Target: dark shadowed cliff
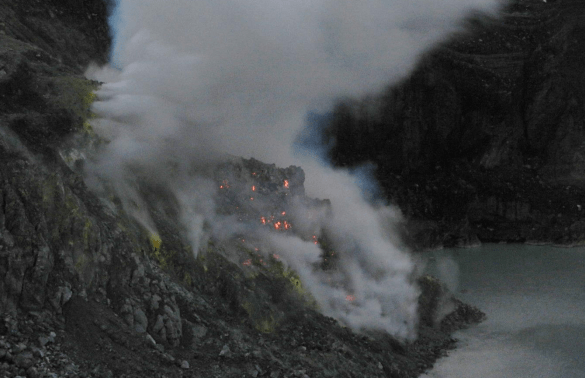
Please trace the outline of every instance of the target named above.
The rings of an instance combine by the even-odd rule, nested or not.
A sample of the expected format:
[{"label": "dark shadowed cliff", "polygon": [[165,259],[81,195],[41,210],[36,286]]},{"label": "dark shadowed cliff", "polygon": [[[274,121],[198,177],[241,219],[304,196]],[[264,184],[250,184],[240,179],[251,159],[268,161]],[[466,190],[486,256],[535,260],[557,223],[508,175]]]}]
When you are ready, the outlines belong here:
[{"label": "dark shadowed cliff", "polygon": [[585,70],[585,2],[573,0],[518,0],[504,9],[500,18],[477,17],[468,23],[465,32],[427,54],[415,72],[402,83],[380,95],[360,100],[348,100],[338,106],[326,137],[336,142],[329,156],[340,166],[352,166],[371,160],[377,165],[377,175],[390,199],[399,205],[410,220],[406,235],[416,247],[425,247],[474,245],[480,241],[496,241],[575,244],[585,241],[585,224],[581,221],[585,199]]}]

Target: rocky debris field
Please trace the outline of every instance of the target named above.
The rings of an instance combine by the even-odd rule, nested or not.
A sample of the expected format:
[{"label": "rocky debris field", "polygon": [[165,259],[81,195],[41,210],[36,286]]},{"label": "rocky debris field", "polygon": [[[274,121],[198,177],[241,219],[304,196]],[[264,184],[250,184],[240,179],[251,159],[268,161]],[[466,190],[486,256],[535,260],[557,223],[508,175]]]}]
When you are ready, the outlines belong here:
[{"label": "rocky debris field", "polygon": [[[49,311],[33,311],[3,318],[0,330],[0,372],[6,377],[210,377],[414,377],[431,367],[435,359],[445,355],[455,344],[455,340],[448,336],[450,332],[483,319],[482,313],[457,301],[453,302],[455,310],[438,324],[424,323],[433,317],[431,311],[422,317],[419,340],[406,344],[383,334],[356,334],[335,321],[310,310],[298,310],[277,328],[268,332],[260,332],[236,314],[219,311],[186,313],[181,319],[183,331],[179,342],[156,342],[150,333],[145,332],[122,315],[113,311],[107,304],[94,299],[73,297],[64,305],[62,314],[56,315]],[[435,280],[427,277],[422,285],[421,309],[433,305],[442,289]],[[196,299],[198,305],[206,297],[200,297]],[[180,306],[191,306],[195,303],[185,303]]]}]

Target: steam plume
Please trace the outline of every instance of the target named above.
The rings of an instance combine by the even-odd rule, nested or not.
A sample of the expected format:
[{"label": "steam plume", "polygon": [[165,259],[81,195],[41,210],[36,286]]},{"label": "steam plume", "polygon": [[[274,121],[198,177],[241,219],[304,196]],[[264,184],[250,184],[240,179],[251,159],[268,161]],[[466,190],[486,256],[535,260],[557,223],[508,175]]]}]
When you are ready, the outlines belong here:
[{"label": "steam plume", "polygon": [[[294,156],[292,149],[293,141],[303,126],[307,112],[328,110],[339,96],[358,96],[377,91],[407,74],[421,53],[457,28],[459,20],[474,9],[495,10],[496,0],[253,0],[118,0],[112,19],[114,45],[112,57],[115,67],[90,68],[87,75],[105,83],[99,91],[94,110],[99,116],[93,127],[110,142],[93,168],[94,177],[106,177],[125,194],[126,203],[139,203],[140,199],[127,172],[143,171],[169,185],[184,210],[183,218],[195,250],[206,240],[205,222],[212,225],[211,233],[226,234],[226,219],[219,219],[215,213],[214,192],[208,176],[188,174],[223,159],[226,154],[255,158],[282,166],[300,164],[307,173],[307,191],[310,196],[332,199],[331,213],[321,218],[319,226],[328,231],[341,257],[340,283],[333,285],[311,269],[320,252],[314,245],[299,238],[268,236],[266,242],[297,270],[326,313],[343,320],[356,329],[369,328],[383,329],[399,337],[413,337],[416,319],[416,288],[411,282],[413,262],[393,244],[391,226],[398,216],[390,207],[372,206],[363,198],[355,181],[347,172],[331,170],[308,156]],[[134,212],[147,227],[153,227],[146,214]],[[356,295],[355,303],[347,304],[347,295]]]}]

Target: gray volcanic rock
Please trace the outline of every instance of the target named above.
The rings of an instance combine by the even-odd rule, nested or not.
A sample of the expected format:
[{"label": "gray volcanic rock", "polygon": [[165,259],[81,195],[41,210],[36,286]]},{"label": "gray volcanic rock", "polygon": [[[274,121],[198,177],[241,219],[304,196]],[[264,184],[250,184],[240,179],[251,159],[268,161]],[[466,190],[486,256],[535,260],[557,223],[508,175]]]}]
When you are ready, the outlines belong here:
[{"label": "gray volcanic rock", "polygon": [[[506,7],[500,18],[493,19],[480,16],[469,22],[467,30],[428,54],[414,74],[401,84],[376,97],[340,104],[334,114],[328,136],[337,142],[330,155],[337,165],[352,165],[371,160],[378,166],[377,175],[389,197],[400,206],[411,221],[410,240],[418,247],[474,245],[478,241],[527,241],[572,244],[584,242],[578,224],[585,195],[584,157],[585,133],[585,75],[582,68],[585,63],[585,3],[573,0],[544,1],[540,0],[516,0]],[[430,239],[423,242],[417,236],[426,234]]]}]

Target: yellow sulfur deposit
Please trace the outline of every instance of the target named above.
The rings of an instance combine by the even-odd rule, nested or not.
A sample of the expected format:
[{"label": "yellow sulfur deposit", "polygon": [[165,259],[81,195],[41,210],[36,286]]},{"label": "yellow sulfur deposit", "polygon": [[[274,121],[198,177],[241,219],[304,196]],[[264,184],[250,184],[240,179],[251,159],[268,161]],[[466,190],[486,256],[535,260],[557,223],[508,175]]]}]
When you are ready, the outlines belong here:
[{"label": "yellow sulfur deposit", "polygon": [[155,250],[159,250],[161,245],[162,241],[158,233],[152,233],[150,236],[150,240],[152,245]]}]

